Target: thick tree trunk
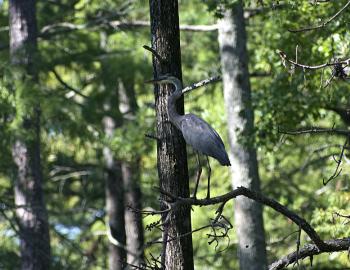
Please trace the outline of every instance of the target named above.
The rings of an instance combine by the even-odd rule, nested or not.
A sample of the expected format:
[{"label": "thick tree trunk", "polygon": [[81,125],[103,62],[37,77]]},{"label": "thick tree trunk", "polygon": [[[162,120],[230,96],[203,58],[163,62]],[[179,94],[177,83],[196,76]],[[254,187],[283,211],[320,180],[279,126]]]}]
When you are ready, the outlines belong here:
[{"label": "thick tree trunk", "polygon": [[[39,104],[31,104],[30,108],[26,108],[28,114],[22,117],[22,130],[14,136],[14,142],[12,148],[12,153],[15,166],[15,180],[14,189],[16,206],[22,206],[17,208],[16,214],[19,225],[19,231],[21,259],[21,269],[30,270],[46,270],[50,268],[51,255],[48,218],[43,197],[42,182],[43,181],[41,164],[40,149],[40,108]],[[35,0],[12,0],[9,2],[10,30],[10,42],[11,62],[15,65],[19,66],[34,78],[32,83],[26,82],[27,85],[33,85],[36,77],[33,60],[36,52],[36,40],[37,34]],[[26,90],[29,96],[30,86]],[[23,73],[22,80],[26,77]]]},{"label": "thick tree trunk", "polygon": [[[143,249],[144,243],[143,225],[142,220],[142,214],[138,211],[134,211],[134,209],[142,209],[142,196],[140,184],[140,156],[134,155],[131,162],[123,161],[122,164],[122,169],[124,188],[125,219],[125,229],[127,237],[126,240],[126,244],[128,252],[127,255],[127,263],[140,267],[144,261],[144,253]],[[120,82],[118,90],[119,100],[119,109],[126,119],[135,117],[137,110],[137,105],[134,87],[134,81],[132,77],[130,80],[124,80]]]},{"label": "thick tree trunk", "polygon": [[[233,187],[243,186],[258,191],[260,190],[260,182],[259,178],[256,151],[251,142],[254,122],[253,110],[251,106],[251,94],[248,69],[248,59],[246,47],[246,34],[243,15],[242,1],[240,1],[232,9],[225,12],[224,18],[219,21],[219,38],[224,89],[224,95],[227,115],[228,117],[229,137],[231,152],[230,158],[232,166],[232,171]],[[241,270],[255,270],[266,269],[267,265],[265,245],[265,240],[263,224],[262,209],[261,205],[247,198],[240,197],[235,200],[235,221],[239,243],[238,252]]]},{"label": "thick tree trunk", "polygon": [[[107,147],[104,147],[103,152],[107,170],[106,175],[106,182],[105,189],[107,218],[111,234],[114,239],[118,241],[118,246],[111,242],[109,244],[109,251],[108,255],[109,261],[109,270],[121,270],[125,268],[126,258],[126,252],[125,248],[126,244],[125,226],[124,213],[124,193],[121,163],[116,161],[113,153],[111,149]],[[104,129],[107,137],[111,137],[115,129],[115,123],[114,119],[106,115],[103,120]]]},{"label": "thick tree trunk", "polygon": [[[175,128],[169,121],[167,113],[167,98],[174,90],[172,86],[168,85],[155,86],[155,97],[157,120],[157,135],[160,139],[157,142],[157,159],[160,188],[176,196],[185,197],[189,197],[189,182],[185,142],[180,131]],[[154,76],[156,77],[163,74],[170,73],[182,80],[181,69],[181,59],[179,31],[178,5],[177,0],[149,0],[150,8],[152,47],[162,58],[164,63],[160,63],[154,56],[153,61]],[[183,207],[171,213],[170,217],[162,216],[162,220],[164,223],[162,263],[164,263],[163,267],[168,270],[193,269],[193,257],[192,238],[191,234],[182,237],[178,237],[191,231],[190,207]],[[177,107],[179,114],[184,112],[183,100],[180,100]],[[176,240],[166,242],[166,240],[175,236]],[[170,199],[161,194],[161,200]],[[165,209],[163,203],[160,208]]]}]

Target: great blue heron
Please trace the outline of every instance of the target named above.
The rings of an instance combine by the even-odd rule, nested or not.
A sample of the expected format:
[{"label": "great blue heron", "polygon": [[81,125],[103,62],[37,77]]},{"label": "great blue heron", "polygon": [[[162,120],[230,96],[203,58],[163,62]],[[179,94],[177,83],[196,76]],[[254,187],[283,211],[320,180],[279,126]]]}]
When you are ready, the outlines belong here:
[{"label": "great blue heron", "polygon": [[183,89],[181,81],[177,78],[169,75],[166,75],[146,82],[148,83],[163,84],[173,84],[175,87],[175,91],[168,97],[167,106],[168,113],[170,122],[176,126],[182,133],[185,140],[188,145],[192,146],[197,153],[197,160],[199,165],[196,184],[193,196],[195,199],[201,173],[201,166],[198,152],[204,154],[206,157],[209,171],[208,176],[207,198],[210,198],[210,177],[211,171],[208,156],[215,158],[224,166],[231,166],[230,161],[223,142],[218,133],[205,121],[199,117],[193,114],[180,115],[176,109],[176,102],[182,95],[182,89]]}]

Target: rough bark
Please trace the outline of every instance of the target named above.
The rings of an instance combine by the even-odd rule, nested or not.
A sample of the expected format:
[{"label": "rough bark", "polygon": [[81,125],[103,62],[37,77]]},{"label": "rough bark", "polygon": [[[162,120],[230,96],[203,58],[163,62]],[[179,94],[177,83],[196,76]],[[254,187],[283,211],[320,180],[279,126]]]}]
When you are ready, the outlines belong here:
[{"label": "rough bark", "polygon": [[[122,171],[124,187],[125,220],[126,244],[128,252],[127,255],[127,263],[140,267],[144,261],[144,253],[143,249],[144,243],[144,239],[142,219],[142,214],[134,209],[142,209],[142,194],[140,184],[140,158],[136,153],[130,162],[124,161],[122,163]],[[119,109],[126,119],[135,117],[135,113],[137,112],[137,106],[134,88],[134,81],[132,77],[130,80],[126,80],[120,83],[118,91],[119,99]]]},{"label": "rough bark", "polygon": [[[219,21],[219,39],[224,89],[224,95],[227,117],[229,131],[230,153],[233,187],[243,186],[256,191],[260,190],[260,182],[259,178],[256,151],[251,141],[252,137],[254,121],[253,110],[251,104],[251,93],[248,69],[248,57],[246,47],[246,34],[243,13],[242,3],[240,0],[232,9],[225,12],[224,18]],[[239,245],[238,250],[240,269],[245,270],[251,270],[266,269],[267,265],[262,212],[262,208],[260,204],[247,198],[242,197],[235,200],[235,221]]]},{"label": "rough bark", "polygon": [[[12,147],[12,153],[14,165],[15,184],[14,182],[15,203],[17,207],[16,214],[19,226],[21,269],[30,270],[46,270],[50,268],[51,255],[48,218],[43,196],[42,184],[43,180],[42,173],[40,151],[40,104],[32,104],[31,108],[26,108],[28,114],[21,119],[22,123],[21,131],[14,135],[14,141]],[[34,62],[36,50],[36,40],[37,34],[35,0],[10,0],[9,5],[10,45],[11,61],[13,65],[19,67],[32,77],[32,83],[26,82],[28,96],[31,90],[30,85],[35,84],[36,73],[34,67]],[[20,78],[25,80],[25,73]]]},{"label": "rough bark", "polygon": [[[176,196],[185,197],[189,197],[189,182],[185,142],[180,131],[175,128],[169,121],[167,113],[167,98],[174,90],[172,86],[168,85],[155,86],[155,98],[157,121],[157,137],[161,138],[157,142],[157,159],[160,188]],[[153,56],[153,68],[155,77],[163,74],[170,73],[181,80],[181,59],[179,31],[178,5],[177,0],[150,0],[150,10],[152,47],[163,59],[162,64]],[[190,232],[191,230],[190,208],[186,207],[182,207],[174,211],[166,220],[166,216],[161,216],[164,223],[162,264],[168,270],[193,269],[193,258],[192,237],[190,234],[179,238],[178,236]],[[180,99],[177,105],[178,113],[184,113],[183,99]],[[170,237],[177,237],[176,240],[165,242]],[[161,195],[161,200],[168,199]],[[161,208],[164,209],[165,205],[161,204]]]}]

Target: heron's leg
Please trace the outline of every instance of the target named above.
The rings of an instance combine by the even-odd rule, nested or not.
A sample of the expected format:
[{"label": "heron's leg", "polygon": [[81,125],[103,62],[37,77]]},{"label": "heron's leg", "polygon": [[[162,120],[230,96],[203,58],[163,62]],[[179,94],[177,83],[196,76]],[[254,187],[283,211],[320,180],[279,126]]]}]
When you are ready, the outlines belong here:
[{"label": "heron's leg", "polygon": [[208,179],[207,194],[207,199],[211,198],[210,197],[210,181],[211,173],[211,169],[208,156],[206,156],[208,168]]},{"label": "heron's leg", "polygon": [[199,183],[200,177],[202,172],[202,168],[200,160],[199,154],[196,150],[197,164],[197,174],[196,183],[193,195],[193,198],[196,199],[196,195]]}]

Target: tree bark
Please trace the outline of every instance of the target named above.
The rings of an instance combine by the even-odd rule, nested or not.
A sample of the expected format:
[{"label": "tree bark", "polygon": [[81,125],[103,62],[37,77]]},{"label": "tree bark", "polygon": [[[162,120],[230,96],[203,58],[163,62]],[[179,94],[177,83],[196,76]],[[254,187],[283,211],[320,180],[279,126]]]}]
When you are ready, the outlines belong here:
[{"label": "tree bark", "polygon": [[[248,69],[248,58],[246,46],[246,34],[243,13],[242,1],[239,1],[232,9],[225,12],[224,18],[219,21],[219,39],[224,89],[224,93],[225,105],[228,119],[229,137],[231,152],[230,156],[232,173],[233,187],[243,186],[256,191],[260,191],[260,183],[256,153],[252,140],[254,120],[253,111],[251,103],[251,93]],[[240,269],[245,270],[267,269],[267,263],[265,245],[265,238],[263,224],[262,209],[261,205],[247,198],[240,197],[235,200],[235,221],[239,245],[238,250]]]},{"label": "tree bark", "polygon": [[[144,245],[144,239],[142,218],[142,214],[138,211],[134,211],[134,209],[142,210],[142,194],[140,184],[140,157],[136,154],[134,154],[131,161],[122,161],[122,171],[124,187],[125,220],[125,229],[127,237],[126,240],[126,244],[128,252],[127,255],[127,263],[140,267],[144,262],[144,253],[143,249]],[[134,88],[134,78],[128,78],[120,81],[118,90],[119,100],[119,109],[126,119],[135,117],[138,108]]]},{"label": "tree bark", "polygon": [[[155,98],[157,121],[157,137],[160,138],[157,142],[157,159],[160,188],[176,196],[183,197],[189,197],[189,181],[187,163],[186,147],[185,142],[180,131],[175,128],[169,121],[167,113],[167,98],[174,90],[172,86],[168,85],[155,86],[154,92]],[[153,70],[155,78],[163,74],[170,73],[182,80],[181,67],[180,36],[179,29],[178,6],[177,0],[149,0],[150,8],[152,47],[163,59],[161,64],[153,55]],[[178,237],[191,231],[190,207],[183,207],[179,209],[171,212],[170,216],[162,215],[162,220],[164,224],[162,262],[164,268],[168,270],[193,269],[193,257],[192,238],[191,234],[182,237]],[[177,103],[177,109],[180,114],[184,112],[183,98]],[[176,237],[176,240],[167,242],[168,238]],[[170,199],[161,194],[161,200]],[[161,203],[161,208],[164,209],[165,205]]]},{"label": "tree bark", "polygon": [[[21,269],[30,270],[45,270],[50,269],[51,256],[48,218],[43,196],[42,183],[43,182],[40,151],[40,104],[27,103],[26,116],[24,112],[21,121],[22,126],[20,131],[14,135],[14,141],[12,147],[12,153],[15,171],[15,180],[14,187],[16,210],[16,215],[19,226],[19,230],[21,261]],[[12,64],[24,69],[26,73],[32,77],[31,81],[25,81],[26,74],[21,74],[20,78],[26,86],[27,95],[32,95],[30,87],[35,84],[36,74],[34,64],[37,42],[36,44],[37,33],[35,0],[9,0],[10,48],[11,60]],[[25,100],[26,96],[21,97]]]}]

